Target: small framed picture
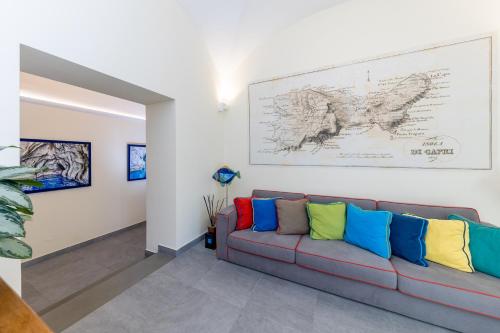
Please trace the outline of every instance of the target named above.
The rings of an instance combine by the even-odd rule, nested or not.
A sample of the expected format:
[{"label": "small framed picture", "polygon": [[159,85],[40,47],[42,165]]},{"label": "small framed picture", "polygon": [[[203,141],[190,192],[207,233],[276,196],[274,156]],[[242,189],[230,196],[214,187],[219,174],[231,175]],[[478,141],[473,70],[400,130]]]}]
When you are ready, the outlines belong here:
[{"label": "small framed picture", "polygon": [[142,180],[146,179],[146,144],[128,144],[127,147],[127,180],[130,181]]}]

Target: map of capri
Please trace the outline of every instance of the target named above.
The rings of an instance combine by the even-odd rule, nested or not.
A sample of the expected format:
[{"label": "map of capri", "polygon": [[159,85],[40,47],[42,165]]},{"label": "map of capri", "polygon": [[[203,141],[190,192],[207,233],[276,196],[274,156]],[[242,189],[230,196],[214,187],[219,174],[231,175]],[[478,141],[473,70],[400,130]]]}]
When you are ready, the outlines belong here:
[{"label": "map of capri", "polygon": [[257,164],[398,167],[480,169],[491,169],[491,36],[467,41],[428,48],[285,77],[249,84],[250,118],[250,164]]}]

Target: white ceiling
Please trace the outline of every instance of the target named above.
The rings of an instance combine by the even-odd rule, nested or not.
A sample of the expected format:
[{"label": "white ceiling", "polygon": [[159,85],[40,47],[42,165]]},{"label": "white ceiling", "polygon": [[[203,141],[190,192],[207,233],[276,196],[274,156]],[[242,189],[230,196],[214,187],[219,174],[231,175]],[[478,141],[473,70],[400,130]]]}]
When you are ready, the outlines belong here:
[{"label": "white ceiling", "polygon": [[145,119],[145,106],[138,103],[75,86],[31,74],[20,72],[20,96],[22,101],[63,108],[67,110],[92,113],[113,116],[119,116],[140,119]]},{"label": "white ceiling", "polygon": [[272,34],[305,17],[345,1],[346,0],[177,0],[192,18],[201,31],[219,75],[223,78],[231,74],[257,46]]}]

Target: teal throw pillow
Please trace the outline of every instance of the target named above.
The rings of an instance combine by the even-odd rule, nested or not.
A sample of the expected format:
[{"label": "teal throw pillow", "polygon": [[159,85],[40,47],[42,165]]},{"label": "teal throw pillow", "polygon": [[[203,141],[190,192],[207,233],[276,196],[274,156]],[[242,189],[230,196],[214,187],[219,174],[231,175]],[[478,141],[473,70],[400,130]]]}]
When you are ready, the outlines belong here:
[{"label": "teal throw pillow", "polygon": [[466,221],[469,225],[469,231],[470,241],[469,246],[472,258],[473,267],[478,271],[500,278],[500,228],[479,223],[466,218],[462,216],[453,214],[448,216],[448,219]]}]

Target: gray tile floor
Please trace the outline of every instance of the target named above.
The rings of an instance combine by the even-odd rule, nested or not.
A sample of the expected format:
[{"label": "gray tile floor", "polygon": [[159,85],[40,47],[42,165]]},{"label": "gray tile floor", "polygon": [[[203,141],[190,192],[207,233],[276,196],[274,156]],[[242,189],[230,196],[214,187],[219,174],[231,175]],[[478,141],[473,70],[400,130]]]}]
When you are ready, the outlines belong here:
[{"label": "gray tile floor", "polygon": [[64,333],[137,332],[216,332],[221,333],[260,332],[316,332],[425,332],[448,332],[446,330],[389,312],[332,295],[216,259],[213,251],[204,249],[201,243],[181,255],[67,329]]},{"label": "gray tile floor", "polygon": [[22,269],[22,294],[24,299],[35,311],[40,312],[54,304],[90,285],[116,271],[126,267],[144,258],[146,237],[145,223],[140,226],[69,252],[54,257]]}]

